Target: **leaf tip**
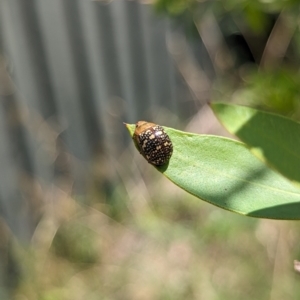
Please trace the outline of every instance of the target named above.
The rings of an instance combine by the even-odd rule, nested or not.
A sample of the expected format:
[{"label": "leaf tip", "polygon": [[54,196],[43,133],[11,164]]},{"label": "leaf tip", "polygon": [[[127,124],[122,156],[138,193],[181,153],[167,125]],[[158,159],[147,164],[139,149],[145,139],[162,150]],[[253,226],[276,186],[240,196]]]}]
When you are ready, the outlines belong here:
[{"label": "leaf tip", "polygon": [[131,136],[133,136],[135,125],[134,124],[130,124],[123,122],[124,126],[125,125]]}]

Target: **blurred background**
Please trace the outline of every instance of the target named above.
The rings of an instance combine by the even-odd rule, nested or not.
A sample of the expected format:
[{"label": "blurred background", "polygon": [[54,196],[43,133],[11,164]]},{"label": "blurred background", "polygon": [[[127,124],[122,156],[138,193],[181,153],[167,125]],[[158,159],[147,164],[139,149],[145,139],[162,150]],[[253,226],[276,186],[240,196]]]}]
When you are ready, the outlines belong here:
[{"label": "blurred background", "polygon": [[300,299],[300,277],[293,270],[293,260],[299,258],[299,222],[260,220],[240,216],[212,206],[180,190],[149,165],[135,149],[123,122],[134,123],[142,119],[196,133],[227,135],[211,112],[208,102],[218,100],[254,106],[299,120],[300,52],[299,16],[300,0],[160,0],[154,1],[30,0],[0,0],[0,261],[0,299],[32,300],[131,299],[145,300],[160,299]]}]

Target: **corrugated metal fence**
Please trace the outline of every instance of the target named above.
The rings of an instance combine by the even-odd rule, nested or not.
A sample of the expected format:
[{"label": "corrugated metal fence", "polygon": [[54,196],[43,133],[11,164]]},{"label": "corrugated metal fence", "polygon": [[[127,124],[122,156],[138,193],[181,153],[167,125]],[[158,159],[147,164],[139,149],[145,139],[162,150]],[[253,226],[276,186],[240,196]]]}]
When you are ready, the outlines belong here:
[{"label": "corrugated metal fence", "polygon": [[[96,153],[101,153],[106,161],[117,160],[129,139],[122,122],[135,122],[140,119],[159,121],[169,126],[194,114],[201,104],[194,101],[182,79],[174,62],[178,48],[183,43],[176,44],[176,37],[184,35],[182,29],[165,17],[155,14],[151,6],[132,1],[115,1],[108,3],[83,0],[1,0],[0,12],[1,32],[0,82],[1,88],[0,125],[0,192],[1,214],[16,234],[25,240],[29,239],[40,215],[40,197],[44,201],[45,190],[65,176],[75,181],[74,188],[77,192],[84,191],[86,175]],[[204,62],[209,60],[202,43],[195,40],[194,47]],[[203,97],[204,102],[207,95],[207,90]],[[172,55],[172,47],[176,50]]]}]

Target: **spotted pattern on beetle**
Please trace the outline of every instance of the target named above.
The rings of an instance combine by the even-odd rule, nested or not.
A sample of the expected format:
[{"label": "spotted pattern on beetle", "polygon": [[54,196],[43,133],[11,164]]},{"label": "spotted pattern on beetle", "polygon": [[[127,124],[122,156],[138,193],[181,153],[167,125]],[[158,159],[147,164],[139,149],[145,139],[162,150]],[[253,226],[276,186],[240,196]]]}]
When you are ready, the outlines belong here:
[{"label": "spotted pattern on beetle", "polygon": [[134,133],[133,138],[140,152],[149,163],[159,166],[167,163],[171,157],[173,150],[173,146],[171,140],[167,134],[164,130],[162,126],[156,124],[143,121],[136,122],[136,128]]}]

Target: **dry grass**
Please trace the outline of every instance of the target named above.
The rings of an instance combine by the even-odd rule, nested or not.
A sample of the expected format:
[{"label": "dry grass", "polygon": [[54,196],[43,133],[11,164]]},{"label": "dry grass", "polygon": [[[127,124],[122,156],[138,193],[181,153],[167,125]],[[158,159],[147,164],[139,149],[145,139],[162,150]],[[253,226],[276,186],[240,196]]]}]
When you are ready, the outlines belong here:
[{"label": "dry grass", "polygon": [[183,192],[163,178],[146,165],[147,171],[138,179],[130,176],[116,187],[112,194],[112,199],[107,199],[91,190],[86,200],[90,205],[80,204],[67,193],[57,189],[51,191],[53,200],[47,208],[36,229],[30,245],[24,246],[14,239],[6,229],[6,243],[9,247],[9,253],[14,253],[14,258],[19,270],[19,283],[12,289],[13,299],[46,299],[79,299],[136,299],[140,300],[165,299],[295,299],[300,295],[299,278],[293,271],[293,260],[297,259],[299,243],[297,222],[284,222],[249,218],[230,213],[205,203]]}]

